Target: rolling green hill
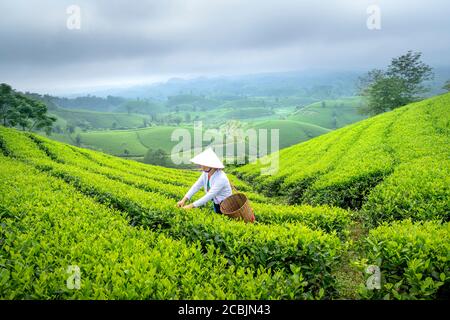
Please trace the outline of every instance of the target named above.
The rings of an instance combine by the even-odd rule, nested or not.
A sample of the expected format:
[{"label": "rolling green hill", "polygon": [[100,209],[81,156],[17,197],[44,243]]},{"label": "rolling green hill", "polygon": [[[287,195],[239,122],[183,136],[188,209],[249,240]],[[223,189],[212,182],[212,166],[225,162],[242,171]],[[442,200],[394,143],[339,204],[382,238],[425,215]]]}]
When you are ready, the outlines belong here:
[{"label": "rolling green hill", "polygon": [[140,156],[144,156],[148,148],[156,149],[160,148],[169,153],[170,153],[172,148],[179,142],[177,141],[171,141],[171,133],[179,127],[160,126],[152,127],[133,130],[120,130],[98,131],[93,131],[84,133],[80,133],[82,145],[116,155],[123,155],[126,148],[130,155]]},{"label": "rolling green hill", "polygon": [[373,224],[378,224],[383,221],[409,217],[417,219],[431,218],[438,216],[448,220],[450,211],[449,203],[450,167],[450,141],[449,134],[450,112],[450,94],[446,94],[409,105],[351,125],[280,151],[280,168],[273,176],[260,176],[260,170],[262,166],[259,162],[242,167],[237,171],[238,175],[269,194],[284,195],[293,203],[326,204],[355,209],[361,209],[367,213],[366,218]]},{"label": "rolling green hill", "polygon": [[[267,195],[282,198],[291,203],[338,206],[352,211],[354,225],[351,236],[360,244],[353,250],[363,250],[360,254],[350,253],[349,261],[354,261],[365,274],[367,280],[377,267],[382,275],[380,289],[372,290],[362,285],[358,286],[358,297],[377,299],[409,299],[439,297],[446,300],[450,291],[449,267],[450,237],[450,93],[405,106],[345,127],[297,145],[281,150],[279,154],[280,164],[279,170],[273,176],[261,175],[262,165],[260,161],[237,169],[234,173]],[[357,283],[350,268],[342,267],[343,283]],[[431,295],[426,294],[427,289]]]},{"label": "rolling green hill", "polygon": [[[87,147],[114,155],[123,155],[126,149],[130,155],[139,157],[144,156],[148,148],[156,149],[160,148],[169,154],[178,141],[171,141],[171,135],[174,130],[185,127],[157,126],[145,128],[128,130],[118,130],[96,131],[80,132],[81,141],[81,145]],[[299,142],[305,141],[313,137],[329,132],[330,130],[309,124],[286,120],[266,120],[268,121],[253,122],[249,123],[245,128],[267,129],[270,134],[270,129],[280,129],[280,148],[287,147]],[[53,134],[52,138],[59,141],[74,144],[73,138],[69,139],[67,135],[63,135]],[[190,131],[193,138],[193,129],[186,126]]]},{"label": "rolling green hill", "polygon": [[90,129],[133,128],[138,128],[143,126],[145,121],[148,123],[150,122],[149,117],[141,114],[118,113],[106,112],[98,112],[82,110],[71,110],[59,108],[50,112],[67,123],[69,124]]},{"label": "rolling green hill", "polygon": [[[260,129],[267,129],[269,133],[271,129],[279,129],[279,145],[280,149],[302,142],[326,133],[331,131],[322,127],[311,124],[288,120],[269,120],[249,124],[249,127],[257,130]],[[268,138],[270,139],[270,133]]]},{"label": "rolling green hill", "polygon": [[[279,148],[281,149],[303,141],[306,141],[312,138],[331,131],[329,130],[315,125],[287,120],[266,120],[264,121],[256,121],[250,122],[242,128],[244,131],[250,129],[258,130],[263,129],[267,129],[267,138],[269,150],[266,151],[271,152],[270,148],[271,134],[271,129],[279,129]],[[222,154],[226,155],[227,150],[232,150],[233,147],[236,153],[237,152],[236,139],[233,144],[224,138],[224,144],[213,144],[216,151],[222,147]],[[247,154],[250,152],[248,144],[246,142],[246,150]],[[230,159],[230,163],[235,163],[235,158]],[[258,150],[251,150],[253,154],[257,154]],[[242,143],[242,140],[238,141]]]},{"label": "rolling green hill", "polygon": [[352,97],[350,98],[345,98],[334,100],[324,100],[320,102],[316,102],[306,106],[295,112],[288,117],[289,120],[293,120],[303,122],[314,124],[329,129],[336,129],[361,120],[366,117],[360,114],[359,114],[357,109],[361,102],[361,98],[357,97]]},{"label": "rolling green hill", "polygon": [[254,108],[242,108],[229,110],[222,113],[221,117],[225,119],[252,119],[261,117],[270,116],[274,114],[274,112],[267,108],[256,107]]}]

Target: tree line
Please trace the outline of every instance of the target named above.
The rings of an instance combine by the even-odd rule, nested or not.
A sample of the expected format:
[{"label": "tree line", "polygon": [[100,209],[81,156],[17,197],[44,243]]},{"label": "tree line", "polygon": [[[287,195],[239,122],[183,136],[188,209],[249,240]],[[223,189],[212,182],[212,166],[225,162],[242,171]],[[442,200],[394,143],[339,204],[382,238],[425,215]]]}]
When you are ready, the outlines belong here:
[{"label": "tree line", "polygon": [[8,127],[15,127],[24,130],[32,131],[33,130],[42,130],[49,134],[51,133],[53,123],[57,120],[56,118],[47,114],[47,107],[45,103],[28,97],[21,93],[13,90],[11,86],[3,82],[0,86],[0,120],[2,125]]},{"label": "tree line", "polygon": [[[388,111],[422,99],[424,94],[430,90],[423,84],[433,79],[434,75],[432,68],[421,60],[422,53],[418,52],[408,51],[407,53],[391,60],[390,65],[385,69],[374,69],[370,71],[365,75],[359,78],[358,88],[360,93],[365,99],[365,105],[360,108],[361,113],[370,115],[374,115]],[[444,85],[443,89],[450,91],[450,80]]]}]

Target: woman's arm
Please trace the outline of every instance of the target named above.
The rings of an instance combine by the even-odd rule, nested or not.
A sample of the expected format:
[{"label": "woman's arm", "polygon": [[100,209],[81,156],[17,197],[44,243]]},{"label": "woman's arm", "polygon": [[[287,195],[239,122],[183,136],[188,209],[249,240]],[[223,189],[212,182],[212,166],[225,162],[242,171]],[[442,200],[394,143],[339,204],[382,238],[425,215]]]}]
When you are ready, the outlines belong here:
[{"label": "woman's arm", "polygon": [[[198,179],[192,186],[183,198],[183,199],[178,202],[177,201],[177,206],[180,207],[186,207],[185,205],[186,201],[190,199],[194,194],[200,190],[203,184],[203,173]],[[190,207],[193,207],[191,203]]]},{"label": "woman's arm", "polygon": [[220,191],[224,186],[227,180],[221,179],[217,181],[216,181],[209,191],[201,198],[196,201],[193,203],[193,207],[198,207],[202,206],[215,197]]},{"label": "woman's arm", "polygon": [[192,186],[186,194],[184,198],[189,199],[203,187],[203,173],[198,179]]}]

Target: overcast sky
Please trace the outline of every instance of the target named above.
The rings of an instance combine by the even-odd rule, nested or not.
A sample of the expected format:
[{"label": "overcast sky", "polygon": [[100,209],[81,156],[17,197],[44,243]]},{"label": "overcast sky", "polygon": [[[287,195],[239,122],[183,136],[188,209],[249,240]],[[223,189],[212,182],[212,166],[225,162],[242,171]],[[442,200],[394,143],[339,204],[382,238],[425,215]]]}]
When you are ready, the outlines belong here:
[{"label": "overcast sky", "polygon": [[[388,64],[391,58],[411,50],[423,52],[424,60],[434,66],[450,66],[450,1],[446,0],[313,0],[309,1],[291,0],[178,0],[125,1],[111,0],[93,1],[65,0],[0,0],[0,82],[6,82],[21,90],[55,93],[66,93],[112,86],[123,86],[164,80],[174,76],[187,77],[314,69],[367,69]],[[378,5],[381,13],[381,30],[369,30],[366,23],[369,15],[366,11],[370,5]],[[70,16],[66,11],[70,5],[78,5],[81,11],[80,29],[67,29],[67,20]]]}]

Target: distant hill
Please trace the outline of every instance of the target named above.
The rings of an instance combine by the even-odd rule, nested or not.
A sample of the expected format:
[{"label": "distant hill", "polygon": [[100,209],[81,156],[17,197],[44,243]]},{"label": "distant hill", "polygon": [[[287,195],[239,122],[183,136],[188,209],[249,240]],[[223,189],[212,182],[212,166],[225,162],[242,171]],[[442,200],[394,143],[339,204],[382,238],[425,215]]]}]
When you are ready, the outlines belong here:
[{"label": "distant hill", "polygon": [[[191,131],[191,135],[193,138],[193,131],[192,127],[156,126],[147,128],[124,130],[110,130],[98,131],[78,132],[81,139],[81,145],[115,155],[123,156],[126,149],[130,156],[143,157],[148,148],[155,149],[161,149],[169,153],[179,141],[171,141],[171,136],[173,131],[180,128],[186,128]],[[329,132],[329,130],[315,125],[287,120],[267,120],[258,122],[252,122],[247,125],[246,129],[250,128],[259,129],[267,129],[270,137],[270,129],[279,129],[280,137],[280,148],[284,148],[300,142],[305,141],[322,134]],[[52,138],[63,142],[68,142],[74,144],[74,141],[66,136],[57,135],[53,135]]]},{"label": "distant hill", "polygon": [[355,81],[361,73],[357,71],[336,71],[326,72],[318,70],[308,70],[306,71],[263,73],[257,74],[237,75],[210,77],[201,77],[190,79],[173,78],[164,82],[147,85],[140,85],[122,89],[114,89],[91,92],[89,93],[105,97],[109,95],[130,98],[150,98],[164,100],[171,96],[183,94],[201,95],[231,97],[280,96],[301,96],[316,99],[336,98],[340,96],[346,96],[355,94]]},{"label": "distant hill", "polygon": [[[327,99],[334,99],[344,96],[354,96],[357,92],[355,81],[369,70],[326,71],[320,70],[305,70],[303,71],[262,73],[256,74],[209,77],[201,77],[190,79],[173,78],[163,82],[145,85],[139,85],[126,88],[121,88],[79,93],[78,95],[94,94],[101,97],[114,96],[129,98],[149,98],[164,101],[170,96],[181,95],[213,96],[225,100],[265,96],[279,97],[294,96],[303,98],[305,102],[312,102]],[[431,90],[429,96],[443,93],[442,86],[450,77],[450,67],[434,67],[435,79],[426,84]]]},{"label": "distant hill", "polygon": [[98,112],[82,110],[71,110],[59,108],[50,111],[50,113],[63,120],[66,124],[88,129],[104,129],[137,128],[146,126],[150,121],[150,117],[140,114],[117,113],[107,112]]},{"label": "distant hill", "polygon": [[171,141],[171,133],[180,127],[160,126],[156,127],[152,127],[133,130],[120,130],[98,131],[93,131],[84,133],[80,133],[81,141],[82,145],[114,155],[123,156],[126,149],[132,156],[143,157],[149,148],[155,149],[159,148],[169,153],[178,142],[179,141]]},{"label": "distant hill", "polygon": [[358,108],[362,103],[362,99],[358,97],[351,97],[347,98],[344,98],[332,100],[325,100],[318,102],[316,102],[301,108],[287,118],[287,119],[314,124],[329,129],[336,129],[344,126],[348,124],[353,123],[366,118],[366,116],[362,115],[358,112]]},{"label": "distant hill", "polygon": [[301,122],[288,120],[268,120],[266,121],[257,122],[251,125],[251,127],[257,130],[260,129],[267,129],[269,133],[271,129],[279,129],[279,144],[280,150],[287,147],[310,139],[329,132],[330,130],[325,128],[308,123]]},{"label": "distant hill", "polygon": [[356,123],[280,151],[280,168],[272,175],[261,175],[260,169],[265,166],[258,162],[236,169],[238,176],[248,181],[267,194],[285,196],[291,203],[326,204],[365,211],[365,218],[372,224],[408,217],[418,220],[435,218],[450,219],[450,188],[450,93],[405,106],[394,110]]}]

